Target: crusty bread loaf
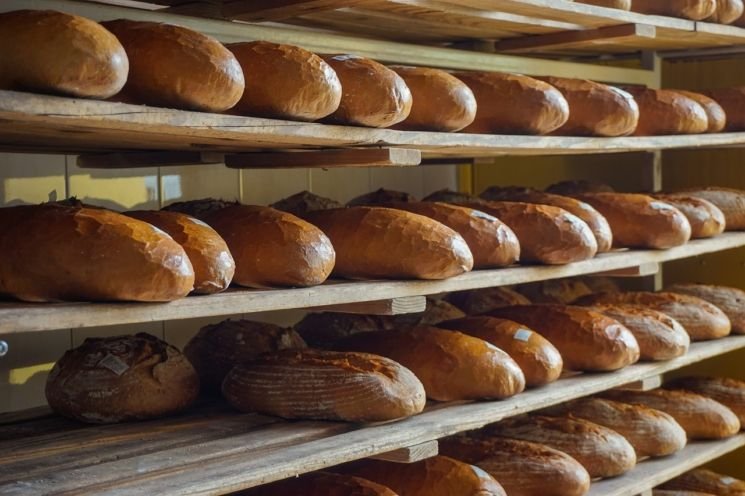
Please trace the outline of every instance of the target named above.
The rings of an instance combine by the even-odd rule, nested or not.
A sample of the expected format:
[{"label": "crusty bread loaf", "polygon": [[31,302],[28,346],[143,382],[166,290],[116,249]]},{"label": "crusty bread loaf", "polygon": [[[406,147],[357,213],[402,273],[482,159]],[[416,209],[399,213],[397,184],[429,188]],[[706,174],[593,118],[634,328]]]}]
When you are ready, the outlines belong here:
[{"label": "crusty bread loaf", "polygon": [[734,231],[745,230],[745,191],[731,188],[717,187],[707,187],[705,188],[694,188],[685,190],[681,193],[709,201],[722,211],[726,220],[725,231]]},{"label": "crusty bread loaf", "polygon": [[445,297],[450,302],[462,310],[468,315],[479,315],[487,313],[495,309],[506,306],[521,305],[526,305],[531,303],[529,299],[513,290],[505,287],[492,287],[451,293]]},{"label": "crusty bread loaf", "polygon": [[436,325],[442,322],[458,319],[466,317],[465,313],[454,305],[443,299],[427,298],[425,311],[419,314],[402,315],[398,318],[407,322],[410,315],[414,318],[412,321],[418,325]]},{"label": "crusty bread loaf", "polygon": [[185,356],[174,347],[147,333],[139,333],[133,336],[119,336],[103,338],[88,338],[79,346],[66,352],[55,365],[47,379],[45,394],[50,407],[58,414],[85,422],[96,423],[109,423],[154,418],[177,413],[187,408],[196,400],[199,390],[199,377]]},{"label": "crusty bread loaf", "polygon": [[629,329],[636,339],[640,348],[640,360],[647,361],[660,361],[669,360],[686,354],[690,345],[690,337],[684,327],[674,319],[664,313],[640,305],[622,304],[600,304],[589,308],[603,314],[617,321]]},{"label": "crusty bread loaf", "polygon": [[720,234],[725,230],[726,224],[726,220],[723,212],[712,203],[705,199],[683,194],[654,194],[653,197],[678,209],[685,215],[691,226],[691,238],[696,239],[713,237]]},{"label": "crusty bread loaf", "polygon": [[[685,96],[677,91],[660,89],[651,89],[640,87],[627,87],[626,90],[633,96],[637,103],[640,111],[639,121],[634,135],[641,136],[690,134],[706,133],[709,128],[708,117],[704,108],[694,100]],[[653,2],[659,2],[659,0],[649,0]]]},{"label": "crusty bread loaf", "polygon": [[545,191],[549,193],[560,195],[573,196],[585,193],[601,193],[616,192],[610,185],[600,182],[582,179],[580,180],[566,180],[555,183],[547,187]]},{"label": "crusty bread loaf", "polygon": [[336,111],[325,119],[329,122],[343,124],[382,128],[391,126],[405,120],[411,112],[413,101],[411,92],[403,79],[396,72],[373,60],[352,55],[330,55],[322,57],[333,68],[341,82],[343,90],[341,101]]},{"label": "crusty bread loaf", "polygon": [[583,283],[594,293],[605,292],[620,292],[621,290],[616,278],[607,276],[591,275],[593,276],[585,276],[580,278]]},{"label": "crusty bread loaf", "polygon": [[477,467],[443,456],[436,456],[416,463],[398,463],[373,460],[364,460],[343,468],[344,471],[376,482],[390,488],[400,496],[448,496],[459,495],[490,496],[507,496],[503,488],[493,477]]},{"label": "crusty bread loaf", "polygon": [[148,223],[164,231],[182,246],[192,264],[195,273],[194,294],[211,294],[220,292],[228,288],[235,272],[235,262],[226,243],[216,231],[203,222],[199,220],[181,213],[160,210],[162,211],[129,211],[125,215]]},{"label": "crusty bread loaf", "polygon": [[295,194],[275,202],[271,206],[279,210],[287,212],[300,217],[310,212],[327,209],[342,208],[343,204],[332,199],[313,194],[306,190]]},{"label": "crusty bread loaf", "polygon": [[584,420],[572,418],[532,415],[508,419],[487,428],[487,436],[496,436],[539,443],[566,453],[583,465],[592,478],[617,476],[631,470],[636,464],[636,455],[633,447],[623,436],[610,429]]},{"label": "crusty bread loaf", "polygon": [[699,298],[667,292],[620,292],[618,293],[599,293],[580,298],[577,303],[583,305],[612,304],[626,304],[641,305],[664,313],[676,320],[684,327],[692,341],[698,341],[721,338],[730,334],[731,325],[726,315],[715,306]]},{"label": "crusty bread loaf", "polygon": [[468,193],[458,191],[454,191],[446,188],[434,192],[423,198],[423,201],[430,201],[450,203],[461,204],[459,203],[479,202],[479,198]]},{"label": "crusty bread loaf", "polygon": [[341,83],[334,70],[320,57],[300,47],[263,41],[255,41],[233,44],[226,46],[236,58],[247,76],[245,90],[240,100],[234,108],[234,112],[246,115],[271,118],[307,121],[314,121],[330,115],[339,107],[342,95]]},{"label": "crusty bread loaf", "polygon": [[583,280],[575,278],[564,278],[562,279],[553,279],[531,283],[524,284],[516,286],[514,289],[527,298],[533,303],[544,303],[569,304],[582,296],[594,293]]},{"label": "crusty bread loaf", "polygon": [[541,444],[518,440],[494,437],[480,439],[464,436],[454,436],[439,440],[440,453],[475,465],[484,470],[500,482],[509,496],[583,496],[588,492],[590,485],[590,476],[582,465],[567,454]]},{"label": "crusty bread loaf", "polygon": [[464,239],[457,232],[434,220],[411,212],[379,207],[348,207],[310,212],[303,217],[320,228],[331,240],[336,251],[335,274],[342,277],[359,279],[376,278],[444,279],[470,271],[473,266],[473,257]]},{"label": "crusty bread loaf", "polygon": [[128,80],[122,91],[122,95],[125,99],[152,105],[216,112],[220,112],[231,108],[238,102],[244,90],[245,82],[243,73],[239,63],[230,51],[214,38],[180,26],[150,22],[120,19],[101,23],[117,37],[124,47],[130,61],[130,70]]},{"label": "crusty bread loaf", "polygon": [[240,205],[238,201],[229,201],[211,198],[203,198],[205,199],[191,200],[172,203],[162,208],[162,210],[182,213],[203,221],[211,214],[226,207]]},{"label": "crusty bread loaf", "polygon": [[570,110],[569,120],[554,134],[569,136],[591,136],[612,137],[625,136],[633,133],[637,126],[639,118],[639,108],[636,102],[630,94],[618,88],[583,79],[552,77],[542,77],[538,79],[550,84],[560,91],[568,102]]},{"label": "crusty bread loaf", "polygon": [[596,312],[584,308],[561,305],[525,305],[501,308],[490,312],[491,316],[512,320],[525,325],[539,333],[551,342],[560,351],[566,369],[584,371],[610,371],[619,369],[634,363],[639,359],[639,347],[632,333],[616,321]]},{"label": "crusty bread loaf", "polygon": [[725,129],[727,131],[733,132],[745,130],[745,86],[714,89],[703,92],[713,99],[723,108],[727,118],[727,123]]},{"label": "crusty bread loaf", "polygon": [[599,253],[610,251],[612,245],[613,235],[607,220],[596,210],[590,205],[574,198],[537,191],[528,188],[512,187],[502,188],[504,187],[493,186],[483,191],[480,196],[483,200],[496,201],[508,201],[523,202],[547,205],[561,208],[583,220],[591,229],[596,240]]},{"label": "crusty bread loaf", "polygon": [[347,206],[378,205],[382,205],[390,203],[403,203],[418,202],[417,198],[413,195],[407,192],[380,188],[374,191],[358,196],[347,202]]},{"label": "crusty bread loaf", "polygon": [[404,66],[390,66],[405,82],[412,94],[413,102],[410,114],[405,120],[395,126],[396,129],[419,131],[455,132],[460,130],[472,123],[476,115],[477,105],[475,96],[467,85],[449,73],[441,70],[429,68]]},{"label": "crusty bread loaf", "polygon": [[745,495],[745,481],[726,475],[720,474],[710,470],[701,468],[697,468],[681,475],[661,485],[660,487],[669,490],[686,490],[699,491],[718,496],[741,496]]},{"label": "crusty bread loaf", "polygon": [[236,409],[246,412],[255,412],[293,419],[343,420],[357,422],[386,421],[414,415],[422,411],[426,402],[424,389],[421,383],[409,369],[389,359],[365,353],[343,353],[308,349],[304,350],[287,350],[264,354],[252,360],[233,367],[222,384],[223,395]]},{"label": "crusty bread loaf", "polygon": [[717,7],[713,15],[706,19],[706,21],[724,24],[732,24],[742,16],[745,10],[745,5],[742,0],[716,0]]},{"label": "crusty bread loaf", "polygon": [[475,95],[478,106],[474,122],[465,128],[465,132],[489,134],[516,134],[539,135],[551,133],[565,124],[569,117],[569,105],[560,91],[547,83],[523,75],[492,72],[457,72],[453,74],[468,85]]},{"label": "crusty bread loaf", "polygon": [[727,116],[722,106],[713,99],[712,98],[701,93],[681,90],[674,90],[679,93],[697,102],[705,111],[707,115],[708,125],[707,132],[712,133],[718,133],[725,129],[727,121]]},{"label": "crusty bread loaf", "polygon": [[311,472],[298,477],[294,477],[270,484],[260,486],[238,493],[230,493],[236,496],[296,496],[300,495],[307,496],[399,496],[390,489],[384,486],[365,479],[343,474],[335,474],[327,472]]},{"label": "crusty bread loaf", "polygon": [[683,294],[697,297],[706,301],[717,307],[726,314],[730,321],[733,333],[740,334],[745,334],[745,291],[738,288],[714,285],[686,283],[677,283],[665,289],[669,292]]},{"label": "crusty bread loaf", "polygon": [[40,91],[46,93],[57,93],[79,97],[108,98],[119,92],[126,82],[129,70],[129,63],[126,52],[115,36],[96,22],[82,17],[49,10],[19,10],[0,14],[0,89]]},{"label": "crusty bread loaf", "polygon": [[711,398],[732,410],[738,417],[742,426],[745,426],[745,381],[723,377],[697,377],[682,377],[665,384],[665,388],[670,389],[677,389],[689,391]]},{"label": "crusty bread loaf", "polygon": [[309,313],[293,326],[296,332],[312,347],[326,348],[336,341],[356,333],[373,331],[385,329],[389,330],[395,328],[395,320],[390,316],[367,315],[336,312],[322,312],[318,313]]},{"label": "crusty bread loaf", "polygon": [[48,204],[45,205],[0,208],[0,252],[3,262],[0,266],[0,294],[28,301],[91,300],[170,301],[186,296],[194,287],[194,270],[183,248],[165,233],[144,222],[104,209]]},{"label": "crusty bread loaf", "polygon": [[609,428],[625,437],[634,448],[638,458],[666,456],[677,452],[684,448],[687,442],[686,433],[673,417],[666,413],[640,405],[635,405],[599,398],[583,398],[550,408],[542,413],[552,416],[565,416],[570,415]]},{"label": "crusty bread loaf", "polygon": [[625,193],[585,193],[577,196],[577,198],[591,205],[603,215],[607,220],[613,233],[614,246],[664,249],[682,245],[686,243],[691,237],[691,226],[684,214],[674,207],[670,205],[646,195]]},{"label": "crusty bread loaf", "polygon": [[631,9],[632,0],[574,0],[575,2],[599,6],[603,7],[614,8],[627,11]]},{"label": "crusty bread loaf", "polygon": [[538,387],[556,381],[559,377],[563,369],[563,360],[558,350],[547,340],[542,336],[523,325],[509,320],[485,316],[480,317],[469,317],[440,323],[439,327],[455,330],[486,341],[507,353],[518,365],[523,372],[528,387]]},{"label": "crusty bread loaf", "polygon": [[701,21],[711,16],[715,13],[717,6],[717,0],[633,0],[631,10],[642,13],[684,18],[696,21]]},{"label": "crusty bread loaf", "polygon": [[613,390],[600,393],[603,397],[621,402],[641,405],[668,413],[677,421],[686,432],[689,439],[720,439],[735,435],[740,429],[740,423],[736,415],[727,407],[707,397],[697,394],[681,391],[673,391],[661,389],[656,389],[649,391]]},{"label": "crusty bread loaf", "polygon": [[228,320],[205,326],[185,345],[184,353],[199,374],[202,391],[208,393],[219,393],[223,380],[233,366],[250,360],[263,353],[289,349],[300,349],[306,347],[305,341],[291,328],[284,328],[271,324],[246,320]]}]

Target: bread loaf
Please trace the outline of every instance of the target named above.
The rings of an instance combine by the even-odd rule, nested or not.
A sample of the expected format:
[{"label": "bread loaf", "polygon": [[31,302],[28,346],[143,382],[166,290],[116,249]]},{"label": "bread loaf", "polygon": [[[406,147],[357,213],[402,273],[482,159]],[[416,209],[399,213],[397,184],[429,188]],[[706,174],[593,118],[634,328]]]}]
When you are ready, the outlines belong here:
[{"label": "bread loaf", "polygon": [[593,293],[592,291],[583,280],[574,278],[566,278],[562,279],[554,279],[519,285],[514,288],[533,303],[544,303],[569,304],[582,296]]},{"label": "bread loaf", "polygon": [[203,221],[211,214],[226,207],[240,205],[238,201],[228,201],[211,198],[204,198],[204,199],[175,202],[163,207],[162,210],[167,211],[178,212],[198,219]]},{"label": "bread loaf", "polygon": [[418,214],[381,207],[352,207],[341,209],[320,210],[304,215],[307,220],[320,228],[331,240],[336,251],[335,274],[342,277],[359,279],[376,278],[444,279],[470,271],[473,266],[473,257],[465,241],[458,233],[436,221]]},{"label": "bread loaf", "polygon": [[465,132],[488,134],[516,134],[541,135],[550,133],[558,129],[566,123],[569,117],[569,105],[561,92],[547,83],[522,75],[491,72],[457,72],[453,74],[468,85],[475,95],[478,106],[474,122],[465,128]]},{"label": "bread loaf", "polygon": [[195,273],[194,294],[211,294],[220,292],[228,288],[235,272],[235,262],[225,241],[210,227],[200,220],[177,212],[161,211],[134,211],[125,213],[128,216],[146,222],[164,231],[182,246],[192,265]]},{"label": "bread loaf", "polygon": [[541,77],[540,79],[550,84],[561,92],[569,104],[570,112],[568,121],[554,133],[569,136],[589,136],[612,137],[625,136],[633,133],[638,123],[639,117],[639,107],[630,94],[618,88],[583,79],[552,77]]},{"label": "bread loaf", "polygon": [[593,5],[610,8],[614,8],[627,11],[631,9],[632,0],[574,0],[575,2]]},{"label": "bread loaf", "polygon": [[487,288],[463,291],[451,293],[446,296],[446,300],[462,310],[468,315],[479,315],[487,313],[495,309],[506,306],[521,305],[527,305],[531,303],[526,297],[506,287],[493,287]]},{"label": "bread loaf", "polygon": [[550,341],[559,351],[563,359],[565,368],[580,371],[610,371],[619,369],[634,363],[639,359],[639,347],[632,333],[616,321],[596,312],[578,307],[559,305],[526,305],[501,308],[493,311],[489,315],[519,322],[534,330]]},{"label": "bread loaf", "polygon": [[440,323],[439,327],[455,330],[486,341],[507,353],[518,365],[524,374],[527,387],[538,387],[556,381],[561,374],[563,367],[563,360],[558,350],[547,340],[539,334],[518,323],[508,320],[485,316],[483,317],[469,317]]},{"label": "bread loaf", "polygon": [[[627,87],[626,90],[633,96],[637,103],[640,111],[639,121],[634,135],[639,136],[670,135],[706,133],[709,128],[708,118],[705,109],[694,100],[676,91],[651,89],[638,87]],[[659,2],[659,0],[649,0],[653,2]]]},{"label": "bread loaf", "polygon": [[720,377],[684,377],[673,380],[664,386],[668,389],[678,389],[693,392],[710,398],[724,405],[734,412],[738,417],[742,426],[745,426],[745,381],[730,378]]},{"label": "bread loaf", "polygon": [[459,204],[473,202],[480,203],[479,200],[476,196],[466,193],[458,191],[454,191],[446,188],[441,190],[436,191],[425,197],[422,201],[430,201]]},{"label": "bread loaf", "polygon": [[[723,109],[726,115],[726,125],[725,130],[730,132],[745,131],[745,86],[713,89],[702,92],[716,101]],[[738,21],[739,25],[744,26],[745,22]]]},{"label": "bread loaf", "polygon": [[678,452],[686,446],[686,433],[673,417],[661,411],[639,405],[634,405],[598,398],[583,398],[548,409],[544,414],[554,416],[565,416],[570,415],[608,428],[625,437],[634,448],[637,457],[656,457],[665,456]]},{"label": "bread loaf", "polygon": [[413,102],[410,114],[405,120],[396,125],[396,129],[419,131],[429,131],[450,132],[459,131],[472,123],[476,115],[477,106],[474,94],[467,85],[447,72],[441,70],[428,68],[403,66],[390,66],[405,82],[412,94]]},{"label": "bread loaf", "polygon": [[318,313],[309,313],[294,326],[295,331],[312,347],[326,348],[336,341],[356,333],[373,331],[385,329],[393,329],[395,322],[390,316],[385,316],[354,314],[335,312],[322,312]]},{"label": "bread loaf", "polygon": [[129,63],[126,52],[115,36],[96,22],[82,17],[49,10],[19,10],[0,14],[0,31],[2,38],[0,45],[0,89],[25,90],[93,98],[108,98],[119,92],[126,82],[129,70]]},{"label": "bread loaf", "polygon": [[421,383],[413,373],[403,366],[389,359],[365,353],[344,353],[314,350],[286,350],[264,354],[252,360],[233,367],[222,384],[222,393],[231,405],[242,412],[255,412],[292,419],[342,420],[356,422],[370,422],[391,420],[414,415],[422,411],[425,405],[425,393]]},{"label": "bread loaf", "polygon": [[631,10],[642,13],[684,18],[696,21],[701,21],[713,15],[717,8],[717,0],[633,0]]},{"label": "bread loaf", "polygon": [[238,205],[234,205],[209,214],[205,221],[211,226],[225,239],[236,262],[235,283],[243,286],[254,287],[293,286],[313,286],[325,281],[333,269],[336,254],[329,238],[318,228],[295,216],[269,207]]},{"label": "bread loaf", "polygon": [[579,278],[593,293],[604,292],[620,292],[621,290],[616,278],[605,276],[592,275]]},{"label": "bread loaf", "polygon": [[260,117],[307,121],[314,121],[330,115],[339,107],[342,95],[341,83],[334,70],[320,57],[300,47],[263,41],[230,44],[227,47],[235,56],[247,77],[245,91],[233,110],[237,113]]},{"label": "bread loaf", "polygon": [[640,348],[640,360],[647,361],[660,361],[669,360],[686,354],[690,345],[690,337],[684,327],[674,319],[663,313],[640,305],[622,304],[603,304],[590,307],[591,310],[599,312],[617,321],[629,329],[636,339]]},{"label": "bread loaf", "polygon": [[496,436],[544,444],[567,454],[582,464],[592,478],[617,476],[630,470],[636,465],[636,456],[633,448],[623,436],[608,428],[581,419],[532,415],[508,419],[487,428],[488,436]]},{"label": "bread loaf", "polygon": [[577,303],[581,305],[614,304],[626,304],[641,305],[664,313],[676,320],[684,327],[692,341],[698,341],[721,338],[730,334],[731,325],[726,315],[719,309],[713,305],[699,298],[667,292],[621,292],[619,293],[600,293],[580,298]]},{"label": "bread loaf", "polygon": [[670,490],[685,490],[700,491],[706,493],[710,493],[717,496],[741,496],[745,495],[745,481],[744,481],[706,469],[701,468],[697,468],[665,483],[659,487]]},{"label": "bread loaf", "polygon": [[88,338],[79,346],[66,352],[53,368],[47,379],[45,394],[50,407],[58,414],[88,423],[108,423],[155,418],[177,413],[187,408],[196,400],[199,389],[199,378],[189,361],[174,347],[145,332],[132,336],[119,336],[103,338]]},{"label": "bread loaf", "polygon": [[717,496],[710,493],[706,493],[695,491],[691,491],[679,490],[681,491],[673,490],[668,490],[654,489],[652,492],[652,496]]},{"label": "bread loaf", "polygon": [[588,492],[590,485],[590,476],[582,465],[567,454],[540,444],[524,441],[495,437],[480,439],[463,436],[456,436],[440,440],[440,453],[480,467],[500,482],[509,496],[583,496]]},{"label": "bread loaf", "polygon": [[623,193],[587,193],[578,195],[579,199],[589,204],[599,211],[607,220],[613,233],[614,246],[664,249],[682,245],[686,243],[691,237],[691,226],[684,214],[674,207],[646,195]]},{"label": "bread loaf", "polygon": [[[442,299],[427,298],[425,311],[420,314],[412,314],[416,316],[415,323],[421,325],[436,325],[442,322],[463,318],[466,316],[465,313],[454,305]],[[408,320],[408,315],[401,315],[399,318]]]},{"label": "bread loaf", "polygon": [[123,97],[144,104],[216,112],[220,112],[232,108],[239,100],[244,90],[245,82],[241,67],[232,53],[215,39],[203,34],[183,27],[159,23],[119,19],[101,23],[117,37],[125,49],[130,61],[130,70],[128,80],[122,91]]},{"label": "bread loaf", "polygon": [[273,203],[271,206],[276,209],[287,212],[300,217],[310,212],[327,209],[342,208],[343,205],[335,200],[313,194],[308,191],[302,191]]},{"label": "bread loaf", "polygon": [[745,6],[742,0],[716,0],[717,7],[713,15],[706,19],[706,21],[724,24],[732,24],[742,16],[745,10]]},{"label": "bread loaf", "polygon": [[261,486],[239,493],[232,493],[236,496],[296,496],[300,495],[307,496],[399,496],[390,489],[384,486],[362,478],[347,475],[324,472],[311,472],[300,476]]},{"label": "bread loaf", "polygon": [[561,208],[583,220],[591,229],[596,240],[599,253],[610,251],[612,246],[613,236],[607,220],[596,210],[588,204],[573,198],[532,190],[528,188],[510,187],[505,188],[494,186],[482,192],[480,196],[483,200],[496,201],[511,201],[532,203],[552,206]]},{"label": "bread loaf", "polygon": [[486,399],[502,399],[510,397],[523,391],[525,386],[525,377],[517,364],[508,354],[483,340],[458,332],[432,327],[421,326],[399,330],[358,333],[334,343],[333,347],[338,350],[366,352],[387,357],[412,370],[423,383],[428,398],[439,401]]},{"label": "bread loaf", "polygon": [[572,196],[585,193],[602,193],[615,192],[615,190],[610,186],[604,183],[587,180],[568,180],[555,183],[546,188],[546,192],[554,194]]},{"label": "bread loaf", "polygon": [[294,330],[266,323],[243,320],[227,320],[216,324],[204,326],[185,346],[184,353],[199,374],[202,392],[219,393],[223,380],[233,366],[250,360],[261,354],[286,349],[300,349],[306,347],[305,342]]},{"label": "bread loaf", "polygon": [[745,334],[745,291],[738,288],[714,285],[683,283],[679,283],[666,288],[666,291],[681,294],[693,296],[705,300],[723,311],[729,319],[732,327],[732,332],[739,334]]},{"label": "bread loaf", "polygon": [[342,84],[343,92],[339,107],[326,120],[333,123],[382,128],[391,126],[405,120],[411,112],[413,100],[411,92],[405,82],[397,73],[381,64],[369,59],[352,55],[330,55],[322,57],[336,72]]},{"label": "bread loaf", "polygon": [[621,402],[646,406],[669,414],[677,421],[686,432],[689,439],[720,439],[735,435],[740,429],[740,423],[737,417],[731,410],[720,403],[701,395],[682,391],[672,391],[661,389],[647,391],[613,390],[602,393],[603,397]]},{"label": "bread loaf", "polygon": [[194,270],[183,248],[165,233],[144,222],[104,209],[46,204],[46,205],[0,208],[0,252],[3,262],[0,266],[0,294],[28,301],[91,300],[123,300],[153,302],[174,300],[186,296],[194,287]]},{"label": "bread loaf", "polygon": [[718,133],[725,129],[727,121],[727,116],[722,106],[710,97],[700,93],[690,91],[677,90],[676,91],[684,96],[693,100],[702,106],[707,115],[708,125],[707,132],[712,133]]},{"label": "bread loaf", "polygon": [[734,231],[745,230],[745,191],[736,189],[719,187],[708,187],[684,190],[684,194],[703,199],[709,201],[722,211],[726,222],[725,231]]},{"label": "bread loaf", "polygon": [[486,496],[507,496],[502,487],[497,481],[484,471],[474,466],[443,456],[436,456],[416,463],[399,463],[370,460],[366,460],[347,466],[343,470],[363,478],[371,480],[390,488],[400,496],[444,496],[463,495]]},{"label": "bread loaf", "polygon": [[676,208],[684,214],[688,220],[691,227],[691,238],[697,239],[713,237],[720,234],[725,230],[726,224],[726,220],[722,211],[712,203],[702,198],[681,194],[655,194],[653,197]]},{"label": "bread loaf", "polygon": [[382,205],[392,203],[411,203],[419,201],[413,195],[407,192],[391,190],[380,188],[376,190],[359,196],[354,198],[347,203],[347,206],[361,206]]}]

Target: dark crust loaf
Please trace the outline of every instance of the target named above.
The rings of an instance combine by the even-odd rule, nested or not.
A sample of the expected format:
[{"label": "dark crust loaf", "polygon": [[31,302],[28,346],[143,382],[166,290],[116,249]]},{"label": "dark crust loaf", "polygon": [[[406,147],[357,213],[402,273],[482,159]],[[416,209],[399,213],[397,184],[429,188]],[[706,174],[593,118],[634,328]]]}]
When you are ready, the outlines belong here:
[{"label": "dark crust loaf", "polygon": [[665,389],[672,389],[689,391],[695,393],[711,398],[731,409],[738,417],[742,425],[745,426],[745,382],[737,379],[724,377],[683,377],[672,380],[664,385]]},{"label": "dark crust loaf", "polygon": [[392,330],[395,326],[395,320],[389,316],[365,315],[334,312],[322,312],[318,313],[309,313],[293,326],[295,330],[310,346],[324,348],[339,340],[360,332],[368,332],[382,330]]},{"label": "dark crust loaf", "polygon": [[665,291],[696,297],[706,301],[723,311],[729,319],[732,327],[732,332],[736,334],[745,334],[745,291],[738,288],[718,285],[683,283],[678,283],[668,287]]},{"label": "dark crust loaf", "polygon": [[717,473],[711,470],[701,468],[697,468],[684,474],[661,485],[660,488],[671,490],[701,491],[705,494],[710,494],[720,496],[740,496],[745,495],[745,481],[730,476]]},{"label": "dark crust loaf", "polygon": [[531,303],[529,299],[517,292],[507,287],[494,287],[488,288],[469,290],[451,293],[446,296],[446,300],[462,310],[468,315],[479,315],[484,314],[501,307],[519,305],[527,305]]},{"label": "dark crust loaf", "polygon": [[348,475],[323,472],[312,472],[291,478],[238,493],[231,493],[235,496],[296,496],[301,494],[305,496],[399,496],[390,489],[384,486],[365,479]]},{"label": "dark crust loaf", "polygon": [[271,204],[273,208],[293,214],[301,217],[308,213],[315,211],[336,208],[343,208],[342,204],[334,200],[314,194],[308,191],[302,191]]},{"label": "dark crust loaf", "polygon": [[612,187],[604,183],[588,180],[567,180],[553,184],[546,188],[546,192],[560,195],[573,196],[584,193],[606,193],[615,191]]},{"label": "dark crust loaf", "polygon": [[390,190],[383,188],[379,188],[379,189],[366,194],[364,194],[354,198],[347,203],[347,206],[378,205],[391,203],[416,202],[417,200],[414,196],[406,192]]},{"label": "dark crust loaf", "polygon": [[682,193],[699,198],[702,198],[712,203],[723,212],[726,220],[725,231],[734,231],[745,230],[745,191],[731,188],[717,187],[706,187],[704,188],[694,188],[683,190]]},{"label": "dark crust loaf", "polygon": [[570,304],[580,297],[589,294],[593,292],[584,280],[575,278],[565,278],[561,279],[555,279],[519,285],[514,289],[533,303],[537,303]]},{"label": "dark crust loaf", "polygon": [[193,200],[173,203],[162,208],[162,210],[182,213],[204,221],[210,214],[227,207],[241,204],[236,201],[228,201],[219,199],[205,198],[206,199]]},{"label": "dark crust loaf", "polygon": [[[745,130],[745,86],[736,86],[738,87],[721,88],[704,91],[703,93],[716,101],[724,110],[727,120],[725,131],[734,132]],[[736,22],[740,27],[745,26],[745,16]]]}]

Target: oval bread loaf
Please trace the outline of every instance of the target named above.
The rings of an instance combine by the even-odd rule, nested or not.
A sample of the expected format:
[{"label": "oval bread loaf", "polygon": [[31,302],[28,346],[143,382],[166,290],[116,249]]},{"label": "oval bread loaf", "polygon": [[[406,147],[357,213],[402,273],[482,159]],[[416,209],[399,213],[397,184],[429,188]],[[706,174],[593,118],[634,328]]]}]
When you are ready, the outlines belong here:
[{"label": "oval bread loaf", "polygon": [[222,393],[231,405],[242,412],[255,412],[292,419],[342,420],[356,422],[373,422],[397,419],[417,414],[423,410],[426,400],[423,386],[414,374],[403,366],[389,359],[365,353],[343,353],[308,349],[304,350],[288,350],[264,354],[252,360],[233,367],[222,384]]},{"label": "oval bread loaf", "polygon": [[690,91],[674,90],[677,92],[701,105],[707,114],[708,124],[707,132],[712,133],[718,133],[725,129],[727,122],[727,116],[722,106],[710,97],[700,93]]},{"label": "oval bread loaf", "polygon": [[[727,118],[725,130],[732,132],[742,131],[745,130],[745,86],[739,86],[735,87],[721,88],[704,91],[705,94],[713,99],[723,108]],[[745,25],[745,22],[739,25]]]},{"label": "oval bread loaf", "polygon": [[701,21],[713,15],[717,8],[717,0],[633,0],[631,10],[642,13],[684,18],[696,21]]},{"label": "oval bread loaf", "polygon": [[681,475],[661,485],[660,487],[669,490],[683,490],[700,491],[706,493],[710,493],[717,496],[741,496],[745,495],[745,481],[726,475],[720,474],[710,470],[701,468],[698,468]]},{"label": "oval bread loaf", "polygon": [[678,389],[693,392],[711,398],[732,410],[738,417],[742,426],[745,426],[745,381],[730,378],[720,377],[682,377],[665,384],[665,389]]},{"label": "oval bread loaf", "polygon": [[348,475],[323,472],[311,472],[300,476],[282,480],[277,482],[257,487],[244,492],[234,493],[234,496],[335,496],[399,496],[390,489],[384,486],[365,479]]},{"label": "oval bread loaf", "polygon": [[37,91],[92,98],[108,98],[119,92],[126,83],[129,70],[129,62],[126,52],[115,36],[101,25],[86,18],[49,10],[18,10],[0,14],[0,31],[2,38],[0,45],[0,88],[4,89]]},{"label": "oval bread loaf", "polygon": [[566,180],[555,183],[547,187],[545,191],[549,193],[560,195],[573,196],[585,193],[601,193],[616,192],[610,185],[600,182],[581,179],[583,180]]},{"label": "oval bread loaf", "polygon": [[312,347],[326,348],[336,341],[356,333],[373,331],[385,329],[389,330],[394,328],[396,322],[389,316],[366,315],[335,312],[322,312],[308,314],[295,324],[294,328],[303,339]]},{"label": "oval bread loaf", "polygon": [[[639,136],[692,134],[706,133],[709,128],[708,117],[704,108],[694,100],[676,91],[670,90],[661,90],[642,88],[625,88],[634,98],[639,106],[640,116],[634,135]],[[660,0],[650,0],[656,2]]]},{"label": "oval bread loaf", "polygon": [[738,288],[715,285],[684,283],[679,283],[666,288],[666,291],[681,294],[697,297],[710,303],[724,312],[729,319],[732,327],[732,333],[741,334],[745,333],[745,291]]},{"label": "oval bread loaf", "polygon": [[713,187],[689,189],[682,192],[684,194],[703,199],[712,203],[723,212],[726,220],[725,231],[732,231],[745,230],[745,191],[731,188]]},{"label": "oval bread loaf", "polygon": [[691,226],[691,238],[696,239],[713,237],[722,233],[726,227],[726,220],[723,212],[712,203],[702,198],[681,194],[655,194],[653,197],[678,209],[685,215]]},{"label": "oval bread loaf", "polygon": [[363,206],[382,205],[392,203],[414,203],[418,201],[415,196],[407,192],[391,190],[383,188],[380,188],[374,191],[358,196],[347,202],[347,206]]},{"label": "oval bread loaf", "polygon": [[705,21],[725,24],[732,24],[742,16],[745,10],[745,5],[742,0],[716,0],[717,7],[713,15],[705,20]]},{"label": "oval bread loaf", "polygon": [[554,279],[518,285],[514,288],[533,303],[542,303],[569,304],[582,296],[593,293],[585,281],[575,278],[566,278],[562,279]]},{"label": "oval bread loaf", "polygon": [[191,200],[180,202],[175,202],[165,206],[162,210],[182,213],[203,221],[211,214],[226,207],[238,205],[239,203],[235,201],[228,201],[211,198],[203,198],[205,199]]},{"label": "oval bread loaf", "polygon": [[462,310],[468,315],[479,315],[484,314],[501,307],[517,305],[526,305],[531,303],[529,299],[513,290],[506,287],[500,287],[495,287],[463,291],[451,293],[446,296],[446,300]]}]

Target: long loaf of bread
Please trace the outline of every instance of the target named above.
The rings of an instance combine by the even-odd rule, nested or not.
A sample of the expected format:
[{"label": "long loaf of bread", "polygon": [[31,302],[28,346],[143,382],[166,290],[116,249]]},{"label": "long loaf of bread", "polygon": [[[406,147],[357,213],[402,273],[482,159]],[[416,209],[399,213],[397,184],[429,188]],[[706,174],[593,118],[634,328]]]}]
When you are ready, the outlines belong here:
[{"label": "long loaf of bread", "polygon": [[665,384],[665,388],[683,390],[693,392],[713,399],[731,409],[738,417],[742,425],[745,426],[745,382],[737,379],[722,377],[682,377]]},{"label": "long loaf of bread", "polygon": [[681,294],[697,297],[710,303],[724,312],[729,319],[732,326],[732,332],[739,334],[745,333],[745,291],[738,288],[716,285],[685,283],[679,283],[666,288],[666,291]]}]

